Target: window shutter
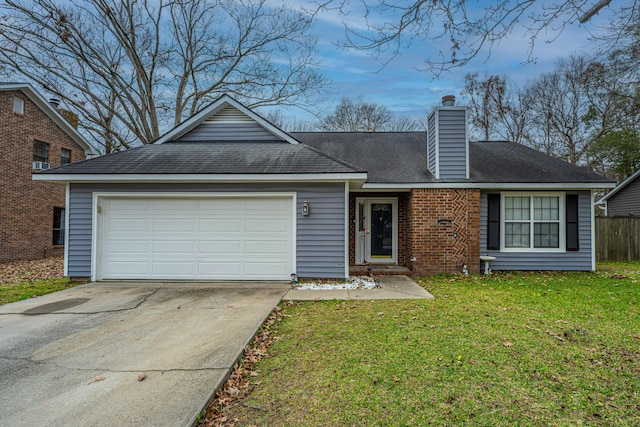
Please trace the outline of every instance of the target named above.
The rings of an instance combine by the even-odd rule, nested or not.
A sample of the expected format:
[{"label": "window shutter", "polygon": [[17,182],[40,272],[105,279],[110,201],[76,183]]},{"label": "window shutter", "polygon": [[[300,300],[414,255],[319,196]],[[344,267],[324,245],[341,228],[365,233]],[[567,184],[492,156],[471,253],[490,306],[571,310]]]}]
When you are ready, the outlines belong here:
[{"label": "window shutter", "polygon": [[500,249],[500,194],[487,194],[488,206],[488,213],[487,236],[487,249],[493,249],[497,250]]},{"label": "window shutter", "polygon": [[572,194],[566,196],[566,251],[579,251],[579,241],[578,218],[578,195]]}]

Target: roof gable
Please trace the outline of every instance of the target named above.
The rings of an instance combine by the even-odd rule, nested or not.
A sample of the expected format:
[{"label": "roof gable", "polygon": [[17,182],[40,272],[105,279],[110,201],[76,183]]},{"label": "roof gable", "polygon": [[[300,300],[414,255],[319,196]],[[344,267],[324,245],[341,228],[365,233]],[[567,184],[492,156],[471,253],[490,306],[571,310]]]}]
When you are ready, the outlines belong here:
[{"label": "roof gable", "polygon": [[20,91],[25,94],[28,98],[56,124],[75,142],[85,151],[86,156],[94,156],[100,154],[97,150],[87,142],[85,138],[78,132],[76,128],[71,125],[67,119],[63,117],[61,113],[52,106],[41,94],[37,92],[31,84],[27,83],[0,83],[0,91],[10,91],[15,90]]},{"label": "roof gable", "polygon": [[298,144],[297,140],[239,102],[231,97],[225,94],[209,105],[152,143],[161,144],[169,142],[231,142],[235,141],[286,142],[292,144]]},{"label": "roof gable", "polygon": [[599,200],[598,203],[601,203],[606,201],[633,182],[640,176],[640,170],[638,170],[621,182],[614,188]]}]

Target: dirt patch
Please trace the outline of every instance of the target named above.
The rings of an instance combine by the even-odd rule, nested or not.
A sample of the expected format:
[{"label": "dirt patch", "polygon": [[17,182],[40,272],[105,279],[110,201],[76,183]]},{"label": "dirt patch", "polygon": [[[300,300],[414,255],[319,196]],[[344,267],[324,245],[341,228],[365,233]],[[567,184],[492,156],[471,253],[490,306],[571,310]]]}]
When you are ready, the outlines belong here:
[{"label": "dirt patch", "polygon": [[64,264],[63,257],[52,257],[35,260],[25,260],[0,263],[0,283],[6,283],[22,281],[30,281],[51,278],[64,277]]}]

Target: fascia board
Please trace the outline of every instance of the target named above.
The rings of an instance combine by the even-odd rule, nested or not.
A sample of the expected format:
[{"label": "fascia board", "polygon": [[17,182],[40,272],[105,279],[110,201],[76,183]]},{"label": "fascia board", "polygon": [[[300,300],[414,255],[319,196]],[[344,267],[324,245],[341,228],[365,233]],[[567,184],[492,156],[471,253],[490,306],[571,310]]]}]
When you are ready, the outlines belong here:
[{"label": "fascia board", "polygon": [[182,183],[191,182],[225,182],[229,183],[236,182],[322,182],[365,181],[367,177],[367,173],[328,173],[324,174],[230,174],[222,175],[200,174],[121,174],[117,175],[113,174],[33,174],[31,178],[35,181],[66,183],[145,183],[152,182],[165,183],[178,182]]},{"label": "fascia board", "polygon": [[551,189],[574,190],[596,189],[605,188],[611,188],[616,184],[610,183],[461,183],[451,182],[449,183],[444,182],[440,183],[365,183],[362,189],[397,189],[430,188],[476,189],[542,189],[546,190]]}]

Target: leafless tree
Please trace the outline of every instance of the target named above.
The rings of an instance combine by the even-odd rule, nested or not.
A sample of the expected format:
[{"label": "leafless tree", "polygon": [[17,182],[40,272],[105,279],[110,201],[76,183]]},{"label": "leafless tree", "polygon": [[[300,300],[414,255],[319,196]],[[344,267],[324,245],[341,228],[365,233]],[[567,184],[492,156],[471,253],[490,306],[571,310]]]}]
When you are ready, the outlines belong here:
[{"label": "leafless tree", "polygon": [[530,117],[528,113],[528,93],[510,84],[505,76],[491,75],[480,79],[477,73],[465,75],[465,88],[462,94],[469,99],[469,106],[472,128],[476,131],[480,132],[484,140],[498,139],[521,143],[527,143],[529,137]]},{"label": "leafless tree", "polygon": [[420,122],[404,117],[395,117],[389,108],[379,104],[366,102],[361,96],[354,100],[344,96],[336,107],[333,113],[321,119],[318,125],[319,129],[326,131],[354,132],[359,131],[371,132],[380,131],[407,131],[418,130],[420,126]]},{"label": "leafless tree", "polygon": [[276,7],[266,0],[46,0],[5,0],[0,8],[0,63],[53,96],[60,98],[69,109],[79,113],[82,125],[98,146],[109,152],[151,142],[224,92],[235,96],[250,107],[304,103],[326,82],[315,70],[314,52],[316,40],[310,35],[311,17],[283,6]]},{"label": "leafless tree", "polygon": [[536,132],[533,136],[534,146],[549,154],[563,158],[573,164],[584,163],[586,153],[595,141],[619,127],[621,118],[620,111],[617,107],[619,96],[624,90],[625,84],[617,80],[615,72],[608,73],[604,64],[588,61],[584,56],[572,56],[558,61],[554,71],[541,75],[527,86],[528,100],[528,107],[531,111]]},{"label": "leafless tree", "polygon": [[[529,40],[529,50],[522,62],[535,61],[534,46],[545,36],[547,29],[558,38],[564,28],[571,25],[585,24],[600,12],[605,11],[610,15],[610,42],[620,42],[626,32],[631,32],[637,25],[640,5],[638,0],[625,1],[599,0],[574,0],[551,2],[543,2],[532,0],[494,0],[483,2],[470,2],[463,0],[414,0],[410,1],[394,0],[315,0],[316,12],[334,8],[345,15],[347,39],[345,47],[369,51],[388,64],[404,47],[422,41],[446,46],[439,52],[438,58],[425,58],[425,69],[438,75],[443,71],[465,66],[471,60],[486,52],[488,57],[497,43],[516,30],[524,30]],[[585,38],[599,36],[585,34]],[[638,50],[637,39],[632,40]]]}]

